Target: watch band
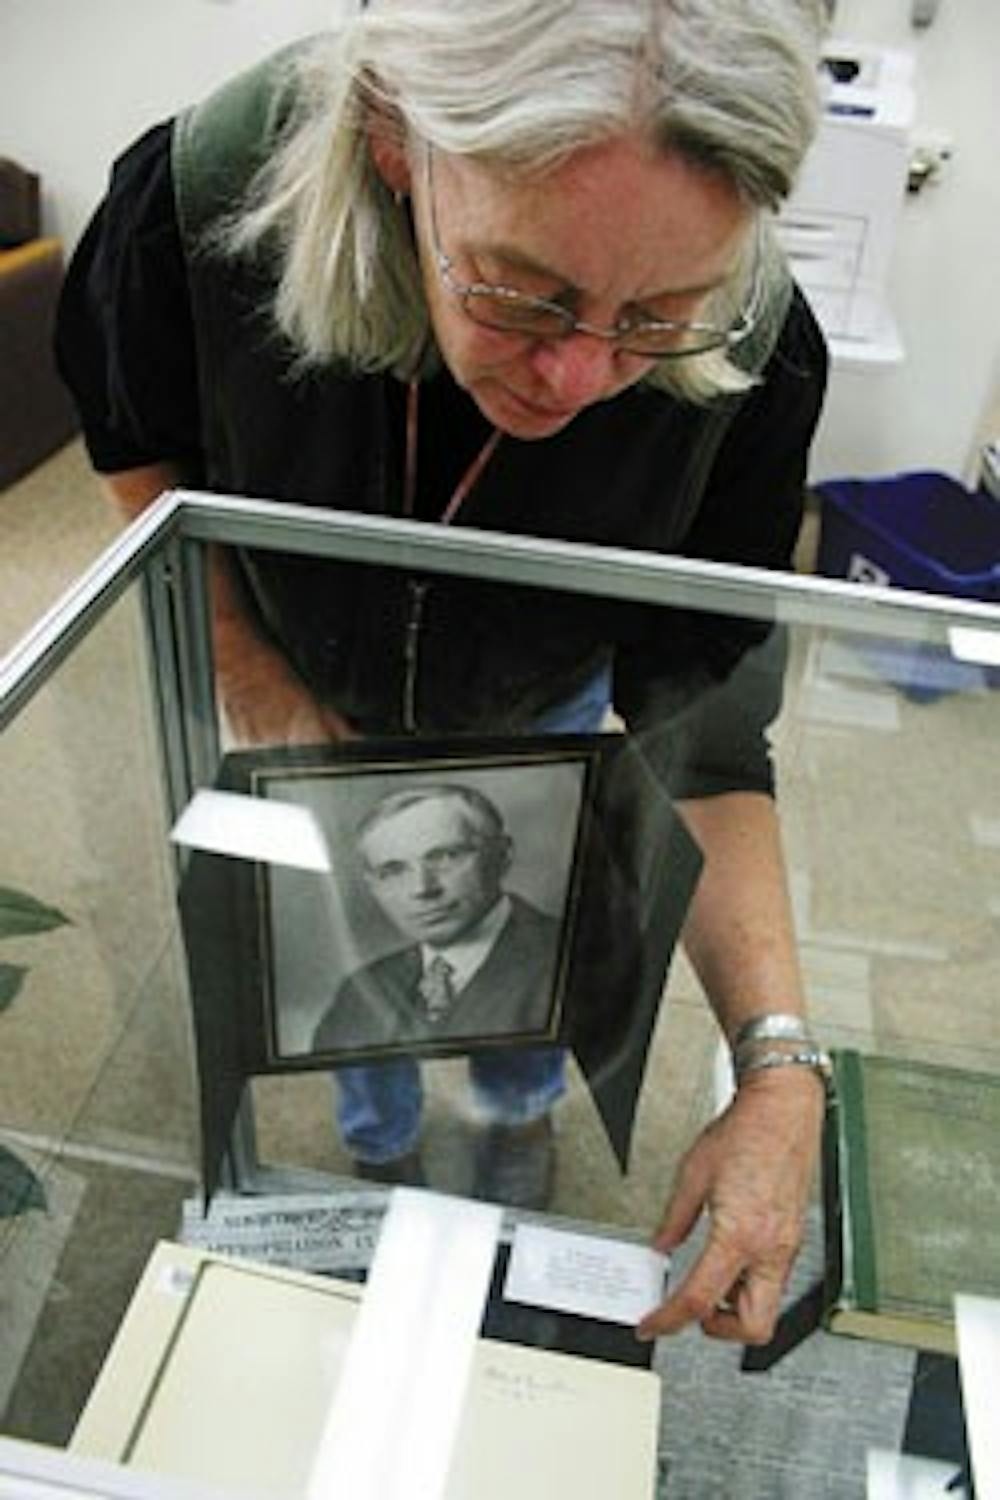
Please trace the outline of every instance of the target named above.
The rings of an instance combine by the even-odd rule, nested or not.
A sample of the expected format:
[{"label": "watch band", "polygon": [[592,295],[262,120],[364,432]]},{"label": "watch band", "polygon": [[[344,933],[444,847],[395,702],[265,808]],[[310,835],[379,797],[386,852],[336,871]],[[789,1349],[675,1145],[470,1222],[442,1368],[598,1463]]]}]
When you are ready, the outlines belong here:
[{"label": "watch band", "polygon": [[808,1067],[818,1076],[823,1086],[828,1103],[836,1103],[836,1093],[833,1066],[829,1053],[818,1046],[812,1045],[793,1051],[771,1051],[760,1053],[736,1067],[736,1078],[737,1088],[751,1073],[787,1066]]},{"label": "watch band", "polygon": [[800,1015],[792,1013],[772,1012],[755,1016],[742,1025],[737,1032],[733,1044],[733,1052],[737,1051],[743,1046],[752,1042],[768,1040],[785,1040],[808,1041],[809,1035],[805,1019]]}]

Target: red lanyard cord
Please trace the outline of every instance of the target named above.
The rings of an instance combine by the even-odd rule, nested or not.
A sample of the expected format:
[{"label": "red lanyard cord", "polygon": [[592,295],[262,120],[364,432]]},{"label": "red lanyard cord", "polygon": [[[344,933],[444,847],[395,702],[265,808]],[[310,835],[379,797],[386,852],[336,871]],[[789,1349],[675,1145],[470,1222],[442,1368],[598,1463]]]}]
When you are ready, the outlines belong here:
[{"label": "red lanyard cord", "polygon": [[[417,476],[419,421],[419,382],[409,381],[407,396],[403,510],[405,516],[412,517],[415,512]],[[475,486],[493,455],[502,435],[498,429],[494,429],[459,480],[439,519],[439,524],[447,525],[451,522]]]}]

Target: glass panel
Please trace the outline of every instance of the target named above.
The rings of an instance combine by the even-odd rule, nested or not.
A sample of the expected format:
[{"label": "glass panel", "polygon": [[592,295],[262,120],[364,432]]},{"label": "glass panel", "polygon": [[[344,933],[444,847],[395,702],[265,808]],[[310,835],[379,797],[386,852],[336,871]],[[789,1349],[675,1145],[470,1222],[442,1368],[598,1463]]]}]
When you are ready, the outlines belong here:
[{"label": "glass panel", "polygon": [[[997,780],[992,750],[997,714],[994,669],[957,660],[942,644],[947,622],[914,616],[910,637],[874,634],[878,608],[858,602],[851,631],[819,595],[810,605],[814,621],[788,627],[784,700],[770,734],[800,951],[816,1024],[829,1043],[875,1045],[958,1065],[996,1053],[998,1038],[990,979],[995,976],[995,915],[989,894]],[[415,671],[432,675],[417,722],[423,735],[530,733],[561,721],[545,698],[545,667],[559,676],[556,622],[564,610],[583,637],[584,600],[506,585],[503,590],[504,619],[529,623],[539,644],[524,680],[504,698],[484,645],[468,642],[496,607],[493,585],[456,584],[468,626],[460,643],[435,595],[454,586],[440,580],[430,583],[420,605],[427,652]],[[725,683],[691,683],[663,708],[684,730],[682,754],[669,765],[659,738],[645,729],[639,739],[644,758],[683,792],[700,789],[749,761],[752,750],[737,743],[740,704],[778,692],[783,670],[766,643],[748,649]],[[698,1112],[692,1100],[709,1076],[717,1036],[691,968],[679,954],[673,964],[649,1077],[675,1078],[659,1105],[671,1112],[672,1129],[650,1121],[651,1139],[674,1141]],[[262,1155],[341,1170],[349,1164],[335,1143],[321,1144],[328,1131],[330,1096],[318,1080],[271,1077],[255,1083]],[[371,648],[364,688],[346,681],[345,694],[367,732],[351,753],[403,733],[407,694],[406,662]],[[757,619],[647,610],[648,627],[676,657],[678,634],[702,629],[709,645],[767,632]],[[686,695],[718,717],[709,727],[729,737],[720,765],[692,762],[694,742],[681,712]],[[387,570],[356,567],[346,573],[362,599],[382,588],[399,603],[406,579]],[[452,696],[433,698],[434,649],[465,662],[465,674]],[[427,1064],[430,1135],[439,1091],[449,1098],[462,1069],[451,1061]],[[623,1188],[618,1183],[589,1204],[598,1218],[623,1222]],[[583,1183],[570,1171],[555,1200],[569,1214],[580,1212]],[[603,627],[633,629],[634,619],[618,607],[593,605]],[[689,1027],[691,1043],[660,1048],[669,1026]],[[309,980],[322,992],[336,966],[325,959]],[[586,1153],[592,1169],[601,1161],[600,1132]],[[584,705],[588,728],[600,725],[601,715]],[[644,1161],[642,1109],[635,1160]],[[345,826],[337,823],[338,857],[344,858]],[[461,1192],[458,1171],[439,1184]],[[572,1138],[588,1130],[584,1105]],[[691,1047],[704,1056],[703,1068],[691,1068]],[[560,1112],[574,1109],[573,1083]],[[603,728],[621,728],[611,709]],[[651,1186],[633,1201],[649,1206]]]},{"label": "glass panel", "polygon": [[[38,1283],[23,1349],[8,1347],[5,1431],[66,1442],[148,1250],[161,1235],[341,1278],[323,1285],[353,1313],[387,1203],[383,1158],[409,1157],[408,1176],[455,1197],[494,1201],[554,1174],[551,1196],[507,1215],[482,1329],[489,1339],[658,1374],[658,1495],[859,1494],[869,1448],[901,1449],[926,1372],[911,1348],[815,1331],[763,1377],[741,1374],[742,1349],[692,1332],[644,1346],[631,1327],[504,1298],[502,1276],[522,1224],[584,1233],[590,1246],[648,1244],[683,1155],[726,1097],[726,1052],[691,958],[672,948],[694,877],[681,824],[688,819],[707,859],[701,883],[727,874],[692,806],[764,786],[757,732],[767,716],[797,943],[815,1032],[829,1047],[1000,1076],[997,793],[998,671],[950,655],[947,626],[976,624],[962,610],[893,612],[873,598],[739,577],[663,577],[656,605],[641,567],[606,575],[618,599],[554,591],[507,581],[486,548],[466,579],[439,578],[403,533],[382,548],[408,570],[340,560],[299,563],[270,628],[303,609],[308,626],[290,645],[299,676],[334,683],[327,705],[353,723],[351,739],[317,746],[319,715],[252,734],[238,714],[223,715],[223,766],[212,765],[206,703],[189,697],[171,743],[189,746],[190,791],[239,793],[186,840],[178,926],[157,743],[131,597],[96,627],[4,737],[13,866],[3,878],[65,911],[74,924],[11,948],[33,971],[4,1016],[4,1143],[38,1169],[53,1206],[8,1220],[1,1271],[15,1285],[29,1264]],[[458,1024],[459,1009],[527,905],[549,919],[542,1019]],[[170,1472],[249,1485],[247,1430],[271,1436],[266,1400],[258,1423],[244,1396],[235,1449],[214,1469],[199,1444],[175,1444],[163,1462]],[[418,1024],[393,1011],[396,958],[422,947],[449,958],[442,1024],[426,985]],[[829,1270],[817,1179],[787,1306]],[[323,1031],[327,1015],[364,1000],[394,1019],[388,1033]],[[210,1219],[198,1216],[196,1164],[205,1141],[219,1185]],[[555,1130],[498,1141],[489,1108],[513,1126],[547,1111]],[[189,1047],[188,962],[202,1072],[201,1136]],[[318,1419],[296,1437],[295,1476],[309,1469],[320,1435]],[[626,1087],[612,1065],[639,1058],[630,1151]],[[353,1062],[353,1137],[333,1072]],[[678,1286],[704,1240],[697,1229],[670,1270]],[[246,700],[262,720],[278,701],[245,677]],[[332,596],[353,601],[336,634],[322,610]],[[996,1207],[997,1185],[984,1161],[977,1196]],[[608,642],[616,645],[614,688],[602,696]],[[571,1040],[564,1089],[551,1045]],[[236,1362],[224,1358],[211,1371],[214,1397]],[[394,891],[422,907],[423,939]],[[191,637],[187,625],[178,637],[183,681]],[[197,619],[175,589],[173,618]],[[588,1053],[583,1020],[604,1025]],[[526,947],[511,969],[519,978],[531,968]],[[322,1364],[332,1395],[340,1364]],[[553,553],[551,577],[574,577]],[[515,1051],[511,1069],[481,1067]]]},{"label": "glass panel", "polygon": [[[926,615],[882,633],[878,607],[859,596],[851,617],[820,595],[790,612],[784,673],[768,641],[749,646],[733,667],[658,706],[680,732],[681,752],[670,757],[648,720],[639,740],[643,763],[681,792],[704,789],[752,752],[740,742],[740,710],[784,680],[783,703],[770,733],[798,945],[815,1029],[826,1045],[998,1075],[1000,1052],[996,997],[1000,955],[996,935],[997,678],[991,669],[957,660],[946,647],[948,621]],[[663,1377],[660,1494],[808,1492],[809,1477],[822,1471],[828,1494],[856,1494],[863,1485],[867,1450],[901,1448],[927,1368],[910,1347],[815,1333],[757,1388],[739,1373],[740,1351],[693,1333],[657,1344],[653,1367]],[[671,965],[651,1043],[627,1171],[622,1172],[581,1068],[570,1058],[566,1091],[554,1106],[556,1168],[548,1222],[644,1243],[658,1221],[681,1157],[717,1109],[725,1082],[719,1032],[690,961],[677,953]],[[364,1175],[334,1124],[336,1089],[323,1072],[258,1078],[252,1089],[261,1159],[293,1190],[307,1183],[300,1170]],[[424,1095],[418,1143],[429,1185],[449,1193],[478,1196],[482,1129],[465,1059],[429,1058],[419,1063]],[[434,681],[423,683],[426,718],[421,721],[419,670],[435,670],[417,657],[417,725],[426,734],[443,729],[502,735],[549,726],[541,700],[518,719],[487,657],[466,672],[469,694],[434,700]],[[759,609],[747,592],[747,615],[706,586],[705,600],[717,613],[652,611],[642,626],[677,661],[677,639],[742,643],[760,636]],[[503,591],[508,620],[538,643],[533,667],[559,648],[558,620],[586,618],[587,603],[508,585]],[[486,1325],[556,1349],[579,1348],[558,1318],[504,1302],[496,1281]],[[790,1308],[827,1270],[819,1180],[814,1184],[805,1243],[786,1298]],[[467,660],[495,602],[485,585],[463,585],[464,638],[442,628],[447,651]],[[406,720],[406,660],[381,726],[374,711],[364,728],[399,733]],[[601,1357],[615,1365],[636,1355],[609,1325],[588,1321]],[[720,754],[701,755],[686,712],[692,700],[705,712]],[[433,650],[436,596],[449,588],[435,578],[420,598],[420,633]],[[720,1423],[727,1432],[764,1428],[780,1439],[730,1450],[720,1439]],[[356,567],[359,599],[398,580]],[[635,628],[631,613],[598,606],[603,629]],[[697,1234],[675,1257],[674,1282],[691,1267],[702,1238]],[[313,978],[328,1005],[337,989],[327,958]],[[345,857],[345,823],[335,818],[334,862]],[[844,1438],[846,1401],[857,1414],[850,1441]],[[803,1394],[821,1388],[841,1393],[827,1404]],[[995,1206],[996,1182],[982,1179],[978,1187]],[[316,923],[306,919],[307,950],[318,941]],[[612,713],[602,727],[613,734],[623,727]],[[370,672],[377,693],[391,674]]]},{"label": "glass panel", "polygon": [[27,972],[1,1018],[0,1140],[7,1198],[0,1224],[0,1279],[4,1312],[0,1324],[0,1396],[4,1431],[46,1442],[67,1441],[151,1247],[159,1236],[175,1234],[180,1201],[196,1180],[197,1138],[183,953],[177,943],[171,852],[167,844],[158,737],[150,694],[138,590],[132,590],[107,614],[5,732],[0,746],[4,840],[2,885],[61,913],[66,922],[9,938],[0,959]]},{"label": "glass panel", "polygon": [[799,631],[776,741],[783,824],[796,903],[797,926],[814,1016],[832,1043],[860,1044],[954,1066],[996,1069],[1000,1047],[997,926],[999,777],[995,749],[1000,720],[998,669],[959,661],[942,649],[819,628]]}]

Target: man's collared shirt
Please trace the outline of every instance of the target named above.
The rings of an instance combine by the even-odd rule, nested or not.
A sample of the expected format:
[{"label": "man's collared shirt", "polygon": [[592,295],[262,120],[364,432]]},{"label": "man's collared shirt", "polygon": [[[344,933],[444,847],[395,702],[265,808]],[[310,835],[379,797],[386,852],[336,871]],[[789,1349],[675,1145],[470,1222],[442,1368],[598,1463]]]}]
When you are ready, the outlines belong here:
[{"label": "man's collared shirt", "polygon": [[441,946],[421,945],[422,972],[426,973],[435,958],[440,957],[446,960],[451,970],[451,983],[456,996],[463,990],[486,961],[511,913],[511,901],[505,893],[500,898],[478,923],[472,933],[464,935],[453,943]]},{"label": "man's collared shirt", "polygon": [[502,896],[477,923],[473,932],[439,948],[433,948],[424,941],[420,946],[420,960],[425,975],[435,959],[445,959],[451,969],[451,986],[458,996],[489,957],[510,916],[510,896]]}]

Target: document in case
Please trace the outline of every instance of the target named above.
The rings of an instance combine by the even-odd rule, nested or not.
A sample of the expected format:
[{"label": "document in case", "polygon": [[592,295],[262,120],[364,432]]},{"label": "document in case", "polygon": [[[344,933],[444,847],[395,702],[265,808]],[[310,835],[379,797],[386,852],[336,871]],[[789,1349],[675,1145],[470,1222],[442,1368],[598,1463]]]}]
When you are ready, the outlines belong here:
[{"label": "document in case", "polygon": [[669,1258],[642,1245],[583,1234],[552,1230],[539,1225],[521,1224],[515,1232],[503,1295],[509,1300],[597,1319],[633,1325],[662,1300]]},{"label": "document in case", "polygon": [[[282,1500],[305,1489],[330,1400],[336,1391],[363,1289],[354,1284],[247,1262],[231,1262],[189,1247],[161,1243],[149,1264],[70,1444],[72,1450],[268,1500]],[[443,1500],[547,1500],[568,1494],[579,1500],[653,1500],[660,1407],[660,1380],[653,1372],[480,1338],[477,1343]],[[386,1348],[387,1372],[394,1352]]]}]

